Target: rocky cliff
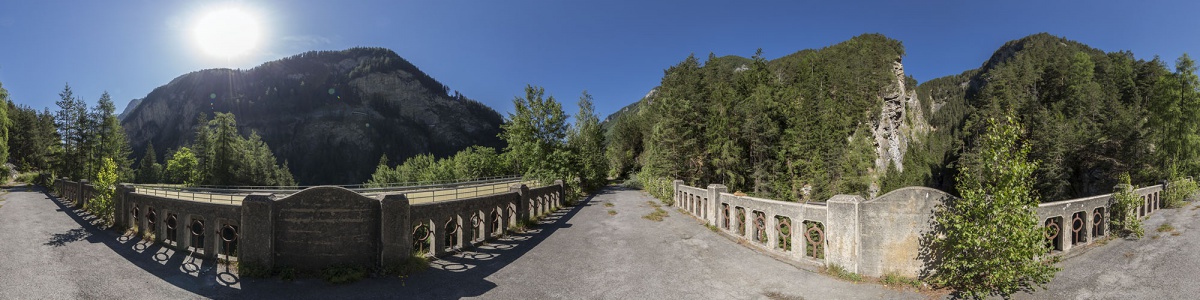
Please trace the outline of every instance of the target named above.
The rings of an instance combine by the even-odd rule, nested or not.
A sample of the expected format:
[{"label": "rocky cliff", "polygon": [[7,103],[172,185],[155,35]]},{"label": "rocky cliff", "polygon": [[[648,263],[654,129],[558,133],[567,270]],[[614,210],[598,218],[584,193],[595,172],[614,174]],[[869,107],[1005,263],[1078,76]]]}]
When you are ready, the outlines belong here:
[{"label": "rocky cliff", "polygon": [[466,98],[430,77],[389,49],[377,48],[354,48],[342,51],[309,52],[264,64],[248,70],[213,69],[194,72],[179,77],[151,92],[125,116],[122,123],[134,148],[134,157],[140,157],[148,144],[152,142],[159,151],[159,162],[164,160],[164,150],[188,145],[193,139],[197,116],[204,114],[211,118],[215,112],[233,113],[237,118],[239,130],[246,134],[257,132],[279,158],[287,161],[298,182],[305,185],[361,183],[369,177],[381,155],[386,155],[393,163],[424,152],[444,157],[472,145],[503,147],[503,143],[497,136],[503,119],[495,110]]}]

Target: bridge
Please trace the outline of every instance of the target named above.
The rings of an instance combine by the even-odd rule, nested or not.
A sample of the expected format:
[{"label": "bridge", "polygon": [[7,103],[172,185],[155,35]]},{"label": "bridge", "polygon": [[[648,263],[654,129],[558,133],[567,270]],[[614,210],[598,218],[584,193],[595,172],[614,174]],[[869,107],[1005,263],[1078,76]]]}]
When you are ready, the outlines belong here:
[{"label": "bridge", "polygon": [[[911,259],[911,236],[923,233],[924,210],[944,196],[934,189],[906,188],[870,200],[842,194],[823,202],[795,203],[728,194],[717,184],[703,189],[676,183],[672,196],[678,212],[660,223],[640,218],[657,202],[636,191],[610,187],[572,207],[562,205],[562,182],[540,186],[517,179],[487,179],[494,182],[448,183],[441,187],[396,186],[392,191],[353,190],[366,187],[315,187],[273,190],[243,187],[222,192],[184,187],[123,185],[118,190],[117,228],[130,230],[124,235],[94,228],[85,203],[95,188],[85,183],[60,180],[54,185],[61,197],[44,198],[34,191],[18,191],[0,206],[0,238],[10,242],[0,248],[14,263],[0,264],[0,298],[30,296],[47,291],[21,288],[53,283],[68,286],[99,280],[141,287],[141,292],[76,291],[74,295],[206,297],[261,297],[287,295],[314,297],[394,297],[396,292],[423,298],[454,298],[472,296],[523,298],[682,296],[696,298],[923,298],[914,292],[841,281],[815,272],[835,265],[863,275],[922,267],[919,259]],[[1129,295],[1110,283],[1127,269],[1143,273],[1151,262],[1184,278],[1200,263],[1186,252],[1173,259],[1158,254],[1177,246],[1200,244],[1190,229],[1195,225],[1194,209],[1169,209],[1159,214],[1161,185],[1136,190],[1144,199],[1141,211],[1149,228],[1172,221],[1177,230],[1151,239],[1147,246],[1119,239],[1088,224],[1105,218],[1088,218],[1099,208],[1107,208],[1107,195],[1041,204],[1037,212],[1047,226],[1062,226],[1066,233],[1048,237],[1047,244],[1068,259],[1050,291],[1029,297],[1088,295],[1099,297]],[[310,272],[344,264],[382,266],[413,255],[436,257],[429,272],[402,279],[371,279],[345,287],[314,283],[301,288],[272,279],[244,278],[222,261]],[[1165,274],[1120,284],[1147,295],[1170,295],[1188,288],[1138,290],[1138,286],[1160,286]],[[79,265],[114,271],[113,276],[77,269],[37,282],[27,280]],[[407,194],[456,195],[450,200],[407,202]],[[464,190],[506,184],[508,190],[484,195],[470,195]],[[538,224],[527,231],[510,231],[507,227],[520,224],[513,218],[528,217]],[[192,195],[240,195],[238,201]],[[49,241],[28,233],[48,230]],[[45,262],[45,252],[61,258]]]}]

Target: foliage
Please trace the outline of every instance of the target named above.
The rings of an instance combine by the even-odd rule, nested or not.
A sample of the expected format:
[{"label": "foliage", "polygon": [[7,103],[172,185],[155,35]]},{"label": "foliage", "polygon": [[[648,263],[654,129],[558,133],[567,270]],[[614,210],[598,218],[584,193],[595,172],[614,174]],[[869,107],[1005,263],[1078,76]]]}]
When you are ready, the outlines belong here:
[{"label": "foliage", "polygon": [[[10,133],[9,128],[13,126],[9,117],[9,104],[8,93],[6,89],[4,89],[2,84],[0,84],[0,166],[8,162],[10,153],[9,138]],[[15,170],[9,170],[10,172]]]},{"label": "foliage", "polygon": [[905,159],[905,170],[885,185],[885,191],[908,185],[924,185],[954,192],[956,176],[962,169],[980,169],[980,165],[971,165],[978,153],[971,153],[987,126],[987,119],[1001,117],[1010,112],[1028,128],[1026,137],[1031,148],[1030,158],[1041,162],[1034,172],[1036,190],[1043,200],[1051,201],[1109,193],[1121,173],[1131,173],[1134,182],[1152,182],[1164,178],[1163,144],[1162,133],[1172,115],[1163,106],[1162,80],[1170,75],[1160,60],[1137,60],[1132,53],[1125,51],[1107,53],[1070,40],[1042,33],[1006,43],[980,68],[957,75],[930,80],[920,85],[917,90],[932,131],[911,149]]},{"label": "foliage", "polygon": [[[295,181],[286,161],[280,164],[267,144],[253,131],[248,138],[243,138],[237,128],[236,118],[233,114],[217,112],[211,120],[206,120],[203,114],[197,120],[196,138],[191,148],[183,147],[176,151],[171,157],[181,155],[177,152],[186,149],[194,154],[199,174],[188,174],[194,182],[210,185],[232,186],[237,185],[278,186],[295,186]],[[147,156],[142,163],[145,168],[147,158],[153,163],[153,144],[148,147]]]},{"label": "foliage", "polygon": [[451,181],[462,181],[490,177],[509,175],[507,161],[492,148],[474,146],[463,150],[448,158],[436,159],[433,155],[425,154],[415,156],[394,167],[389,167],[387,157],[382,156],[375,172],[367,183],[368,187],[382,187],[398,184],[427,184]]},{"label": "foliage", "polygon": [[1194,180],[1190,178],[1181,178],[1169,182],[1166,189],[1163,194],[1162,200],[1167,208],[1176,208],[1183,207],[1187,199],[1192,196],[1200,190],[1200,188]]},{"label": "foliage", "polygon": [[820,50],[804,50],[773,60],[766,60],[760,50],[751,58],[709,56],[702,64],[694,55],[665,70],[660,86],[635,105],[628,107],[607,121],[609,143],[607,155],[611,167],[609,175],[618,177],[640,172],[641,178],[667,178],[684,180],[686,184],[700,186],[719,182],[734,190],[747,190],[759,196],[788,200],[823,199],[838,193],[868,194],[883,170],[874,170],[875,151],[869,124],[877,124],[881,115],[882,95],[897,82],[892,67],[904,54],[902,43],[877,34],[866,34]]},{"label": "foliage", "polygon": [[39,174],[35,173],[21,173],[16,177],[16,181],[26,183],[35,184],[35,181]]},{"label": "foliage", "polygon": [[95,193],[89,202],[88,207],[90,211],[101,219],[106,223],[111,224],[113,221],[115,209],[115,186],[119,178],[115,162],[110,158],[104,158],[95,180],[92,184],[95,189]]},{"label": "foliage", "polygon": [[567,143],[572,152],[577,155],[576,171],[581,181],[580,185],[583,191],[593,191],[607,184],[608,162],[605,156],[605,151],[604,147],[605,137],[599,122],[599,118],[595,115],[592,96],[584,91],[579,102],[579,111],[575,116],[575,123],[567,135]]},{"label": "foliage", "polygon": [[672,195],[674,191],[674,186],[672,180],[662,178],[646,177],[650,175],[643,173],[637,175],[638,180],[640,181],[644,191],[648,193],[652,196],[658,199],[667,205],[674,205],[674,199]]},{"label": "foliage", "polygon": [[9,101],[1,104],[7,106],[9,123],[7,147],[10,155],[9,160],[17,166],[17,170],[22,172],[35,171],[48,171],[53,167],[52,163],[62,151],[62,148],[54,120],[54,116],[48,109],[41,112],[26,106],[18,106]]},{"label": "foliage", "polygon": [[183,184],[189,186],[196,185],[201,181],[203,173],[199,166],[197,158],[190,148],[186,147],[182,147],[173,154],[167,163],[166,172],[166,179],[171,183]]},{"label": "foliage", "polygon": [[1033,174],[1038,162],[1028,160],[1030,146],[1019,139],[1023,129],[1013,117],[1001,119],[989,119],[987,129],[980,139],[973,164],[986,167],[978,169],[967,169],[960,173],[958,182],[961,198],[949,200],[936,211],[934,219],[937,228],[941,229],[940,234],[933,234],[931,247],[940,260],[933,268],[932,282],[955,289],[967,297],[981,298],[990,294],[1007,296],[1020,290],[1030,289],[1033,285],[1042,286],[1051,279],[1056,271],[1043,243],[1046,229],[1038,224],[1035,208],[1039,202],[1033,188]]},{"label": "foliage", "polygon": [[145,156],[139,162],[140,167],[138,168],[136,180],[140,183],[158,183],[162,182],[162,168],[161,164],[157,163],[156,154],[153,144],[149,144],[145,152]]},{"label": "foliage", "polygon": [[1137,211],[1143,202],[1134,192],[1137,187],[1130,185],[1130,178],[1128,174],[1121,174],[1120,179],[1121,184],[1118,187],[1119,190],[1114,193],[1114,203],[1111,207],[1111,216],[1110,218],[1112,226],[1125,236],[1132,236],[1139,239],[1143,237],[1144,233],[1141,220],[1139,219]]},{"label": "foliage", "polygon": [[[1200,90],[1200,77],[1196,73],[1197,68],[1195,62],[1185,53],[1175,62],[1175,73],[1159,77],[1152,92],[1153,96],[1147,104],[1149,110],[1155,112],[1149,115],[1148,123],[1157,146],[1160,165],[1167,166],[1178,166],[1185,175],[1200,174]],[[1167,174],[1173,178],[1179,174]]]}]

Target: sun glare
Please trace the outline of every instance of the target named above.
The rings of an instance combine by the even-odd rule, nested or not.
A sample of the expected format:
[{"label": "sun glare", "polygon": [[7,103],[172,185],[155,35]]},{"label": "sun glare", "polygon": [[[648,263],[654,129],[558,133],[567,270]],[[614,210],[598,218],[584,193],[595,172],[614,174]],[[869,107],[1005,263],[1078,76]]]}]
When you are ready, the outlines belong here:
[{"label": "sun glare", "polygon": [[260,37],[260,30],[259,25],[255,17],[243,10],[231,7],[212,11],[202,17],[195,25],[193,34],[200,48],[207,54],[224,58],[230,58],[246,54],[256,47]]}]

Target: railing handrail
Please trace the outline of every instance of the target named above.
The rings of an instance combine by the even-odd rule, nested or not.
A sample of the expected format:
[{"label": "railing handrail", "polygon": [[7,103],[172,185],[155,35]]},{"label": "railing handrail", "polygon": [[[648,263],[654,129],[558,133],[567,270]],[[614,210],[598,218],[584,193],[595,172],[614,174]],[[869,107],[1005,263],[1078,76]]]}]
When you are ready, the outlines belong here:
[{"label": "railing handrail", "polygon": [[[434,198],[450,196],[455,199],[495,194],[510,187],[510,185],[498,185],[502,183],[525,184],[531,187],[545,186],[547,184],[536,181],[525,180],[520,176],[507,176],[503,177],[487,177],[464,181],[418,185],[368,188],[347,188],[352,191],[367,196],[377,196],[391,194],[409,194],[412,200]],[[180,199],[197,201],[214,202],[226,202],[232,204],[241,200],[238,196],[244,196],[254,193],[271,193],[282,196],[290,195],[302,191],[293,189],[232,189],[201,187],[189,187],[173,184],[131,184],[137,193],[155,195],[172,196]],[[431,193],[428,195],[411,195],[415,193]],[[487,194],[481,194],[485,189]],[[218,200],[214,196],[222,198]],[[223,199],[229,197],[228,201]]]}]

